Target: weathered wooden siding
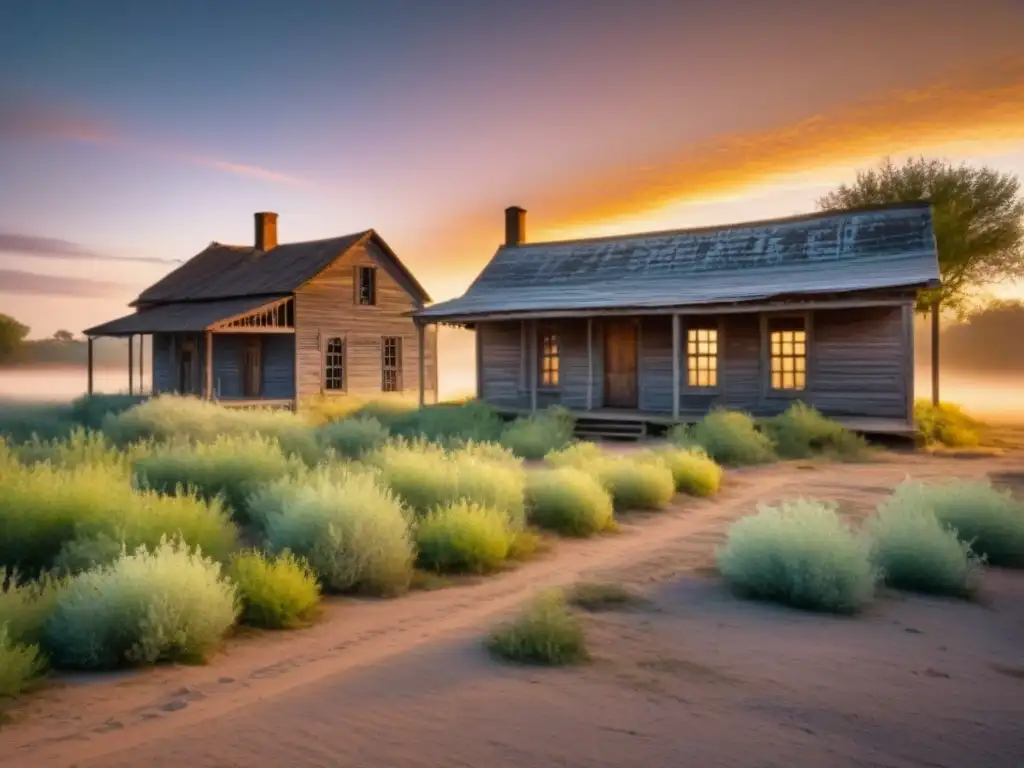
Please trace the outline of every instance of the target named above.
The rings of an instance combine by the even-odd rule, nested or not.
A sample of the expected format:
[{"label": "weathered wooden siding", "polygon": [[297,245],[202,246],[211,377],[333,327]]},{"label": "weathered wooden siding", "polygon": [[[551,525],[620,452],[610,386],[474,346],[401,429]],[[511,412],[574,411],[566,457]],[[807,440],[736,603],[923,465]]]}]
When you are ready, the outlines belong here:
[{"label": "weathered wooden siding", "polygon": [[152,352],[151,356],[152,376],[152,390],[154,394],[170,392],[174,389],[174,369],[171,358],[171,334],[154,334],[152,338]]},{"label": "weathered wooden siding", "polygon": [[[308,284],[297,291],[295,297],[295,312],[299,400],[323,393],[323,362],[320,338],[340,337],[346,340],[346,394],[378,397],[382,395],[382,340],[384,336],[401,338],[402,358],[399,397],[415,397],[418,391],[418,337],[412,318],[404,315],[418,307],[415,301],[384,267],[386,258],[372,243],[353,249]],[[355,299],[355,266],[377,266],[377,303],[372,306],[357,305]],[[436,401],[436,333],[428,338],[425,362],[425,386],[427,402]]]},{"label": "weathered wooden siding", "polygon": [[521,329],[519,321],[511,322],[482,323],[477,326],[476,332],[479,336],[481,382],[481,399],[492,404],[513,407],[526,407],[529,403],[528,390],[524,390],[522,385],[525,380],[521,373],[524,357],[521,342]]},{"label": "weathered wooden siding", "polygon": [[672,411],[673,379],[672,339],[672,327],[671,318],[667,316],[644,317],[640,323],[638,361],[639,406],[640,410],[663,413]]}]

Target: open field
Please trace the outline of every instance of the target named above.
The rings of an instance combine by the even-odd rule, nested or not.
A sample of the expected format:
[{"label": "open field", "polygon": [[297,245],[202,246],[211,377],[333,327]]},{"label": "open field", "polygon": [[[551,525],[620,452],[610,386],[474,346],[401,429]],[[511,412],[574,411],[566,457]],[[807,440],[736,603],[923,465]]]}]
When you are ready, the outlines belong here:
[{"label": "open field", "polygon": [[[974,460],[890,454],[870,464],[835,464],[814,460],[732,471],[718,498],[677,501],[667,513],[623,519],[618,535],[559,543],[557,551],[494,578],[388,602],[331,598],[318,625],[293,632],[236,638],[204,667],[159,667],[112,678],[70,677],[20,702],[0,737],[4,765],[61,766],[389,765],[588,766],[655,765],[1016,766],[1024,749],[1024,656],[1019,635],[1024,622],[1024,576],[1006,571],[985,571],[978,602],[885,593],[857,619],[818,616],[741,600],[729,594],[709,569],[730,523],[754,511],[755,504],[802,496],[839,501],[843,516],[862,519],[907,475],[924,480],[991,477],[1024,492],[1024,457],[1014,453]],[[491,625],[541,589],[582,580],[613,581],[639,589],[643,603],[586,618],[594,660],[566,671],[508,667],[487,658],[480,643]]]}]

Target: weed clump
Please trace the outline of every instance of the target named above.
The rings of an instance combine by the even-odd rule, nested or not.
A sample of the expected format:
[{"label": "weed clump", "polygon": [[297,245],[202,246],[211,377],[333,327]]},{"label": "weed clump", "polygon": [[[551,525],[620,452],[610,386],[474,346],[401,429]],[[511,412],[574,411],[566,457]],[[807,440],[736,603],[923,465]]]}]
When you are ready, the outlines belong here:
[{"label": "weed clump", "polygon": [[589,536],[605,530],[613,523],[613,499],[596,478],[582,470],[571,467],[530,472],[527,482],[527,495],[530,520],[541,527],[572,536]]},{"label": "weed clump", "polygon": [[307,563],[288,552],[274,558],[256,550],[237,553],[232,559],[227,572],[230,579],[238,589],[241,605],[241,619],[244,623],[259,627],[278,629],[294,628],[306,624],[315,612],[320,600],[320,591],[316,576]]},{"label": "weed clump", "polygon": [[669,435],[669,439],[682,447],[699,446],[716,462],[728,465],[750,465],[770,462],[776,458],[774,447],[770,438],[758,430],[752,418],[746,413],[723,410],[713,410],[699,422],[688,428],[684,427],[674,428]]},{"label": "weed clump", "polygon": [[523,664],[545,665],[556,666],[582,662],[588,658],[585,633],[581,621],[569,611],[563,594],[558,591],[551,591],[540,595],[515,619],[496,628],[487,639],[486,646],[492,655],[502,660]]},{"label": "weed clump", "polygon": [[515,533],[509,528],[507,516],[500,511],[464,501],[433,510],[415,524],[415,536],[418,553],[418,564],[425,569],[449,573],[488,573],[498,568],[507,559]]},{"label": "weed clump", "polygon": [[791,459],[807,458],[820,453],[847,459],[862,458],[868,451],[868,444],[861,436],[846,429],[837,422],[824,416],[816,409],[797,401],[784,412],[765,421],[763,427],[764,431],[772,441],[779,455]]}]

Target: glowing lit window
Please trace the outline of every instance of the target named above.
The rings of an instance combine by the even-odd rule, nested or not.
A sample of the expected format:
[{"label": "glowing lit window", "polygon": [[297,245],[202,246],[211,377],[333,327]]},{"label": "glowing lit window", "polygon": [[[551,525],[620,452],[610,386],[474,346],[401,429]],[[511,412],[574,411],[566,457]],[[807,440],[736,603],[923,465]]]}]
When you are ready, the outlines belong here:
[{"label": "glowing lit window", "polygon": [[769,327],[771,388],[778,390],[802,390],[806,388],[807,365],[807,334],[802,319],[787,319],[772,322]]},{"label": "glowing lit window", "polygon": [[546,332],[541,335],[540,352],[540,362],[539,371],[540,377],[539,386],[544,387],[557,387],[559,383],[559,346],[557,336],[553,333]]},{"label": "glowing lit window", "polygon": [[709,328],[688,328],[687,333],[687,379],[689,387],[708,388],[716,387],[718,383],[718,368],[719,342],[717,329]]}]

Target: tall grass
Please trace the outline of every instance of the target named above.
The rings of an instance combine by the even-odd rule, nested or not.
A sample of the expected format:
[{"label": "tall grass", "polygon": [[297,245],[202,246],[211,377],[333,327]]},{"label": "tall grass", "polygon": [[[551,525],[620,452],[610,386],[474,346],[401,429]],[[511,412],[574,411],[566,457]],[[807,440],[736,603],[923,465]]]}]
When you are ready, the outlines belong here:
[{"label": "tall grass", "polygon": [[868,450],[867,442],[859,435],[846,429],[837,422],[824,416],[816,409],[801,402],[797,402],[778,415],[764,421],[763,430],[774,443],[777,452],[781,457],[793,459],[807,458],[819,453],[829,454],[840,458],[855,459],[864,457]]},{"label": "tall grass", "polygon": [[58,591],[54,609],[44,635],[44,647],[55,664],[61,668],[104,669],[169,661],[200,662],[217,646],[235,621],[238,609],[234,586],[223,577],[220,565],[176,542],[165,540],[152,551],[142,548],[103,567],[77,575]]},{"label": "tall grass", "polygon": [[0,625],[0,699],[15,696],[25,690],[33,680],[45,671],[45,664],[39,652],[38,646],[17,644],[9,637],[6,626]]},{"label": "tall grass", "polygon": [[540,594],[516,619],[498,626],[487,639],[486,647],[496,658],[521,664],[560,665],[583,662],[589,657],[584,629],[579,619],[570,612],[563,594],[557,589]]},{"label": "tall grass", "polygon": [[238,589],[242,605],[241,619],[244,623],[266,628],[281,629],[298,627],[307,623],[316,611],[320,598],[320,591],[316,576],[306,562],[286,551],[280,556],[273,559],[254,549],[236,554],[232,559],[228,569],[228,576]]},{"label": "tall grass", "polygon": [[120,468],[126,476],[130,474],[133,463],[152,452],[152,445],[147,442],[134,443],[120,449],[111,443],[102,432],[88,431],[77,426],[67,437],[41,441],[37,436],[13,448],[14,453],[21,462],[27,464],[47,462],[58,467],[73,468],[85,465],[95,465]]},{"label": "tall grass", "polygon": [[746,413],[716,409],[707,414],[701,421],[690,427],[679,426],[670,431],[669,440],[682,447],[689,447],[695,444],[703,448],[710,457],[721,464],[734,465],[748,465],[764,463],[774,460],[776,456],[772,441],[768,436],[758,431],[752,418]]},{"label": "tall grass", "polygon": [[775,601],[803,609],[840,613],[853,613],[863,607],[873,596],[879,575],[871,561],[869,543],[849,529],[838,516],[833,505],[807,500],[796,500],[773,507],[761,507],[758,513],[735,522],[728,531],[726,544],[717,551],[718,567],[727,582],[740,593],[754,598]]},{"label": "tall grass", "polygon": [[460,403],[443,403],[396,414],[388,420],[391,434],[408,438],[422,438],[447,445],[456,445],[465,441],[486,442],[498,441],[504,426],[504,422],[493,407],[480,401],[472,400]]},{"label": "tall grass", "polygon": [[294,478],[284,478],[260,490],[250,501],[255,517],[264,524],[268,548],[277,554],[288,550],[306,559],[325,587],[336,592],[356,591],[378,595],[395,595],[406,591],[411,580],[414,552],[405,512],[399,499],[379,482],[374,473],[337,473],[319,472],[303,478],[301,483]]},{"label": "tall grass", "polygon": [[1017,501],[1007,492],[996,489],[987,482],[958,480],[953,482],[929,484],[907,481],[897,487],[889,503],[892,507],[934,515],[943,525],[956,531],[960,540],[970,544],[972,550],[992,565],[1020,568],[1024,566],[1024,505]]},{"label": "tall grass", "polygon": [[966,448],[979,446],[986,428],[983,423],[969,416],[958,405],[943,402],[936,406],[926,400],[916,400],[914,408],[914,415],[916,432],[919,443],[927,447],[942,446],[957,448]]},{"label": "tall grass", "polygon": [[572,536],[589,536],[607,529],[613,524],[613,504],[611,496],[596,478],[580,469],[568,467],[539,470],[530,473],[527,482],[527,495],[530,520],[539,526]]},{"label": "tall grass", "polygon": [[20,580],[17,573],[0,571],[0,626],[5,628],[11,642],[24,645],[37,645],[41,642],[45,627],[53,611],[60,588],[66,582],[47,575],[38,580]]},{"label": "tall grass", "polygon": [[502,511],[463,501],[459,501],[432,511],[415,523],[415,535],[419,564],[426,569],[454,573],[464,572],[485,573],[495,570],[508,556],[514,537],[506,515]]}]

